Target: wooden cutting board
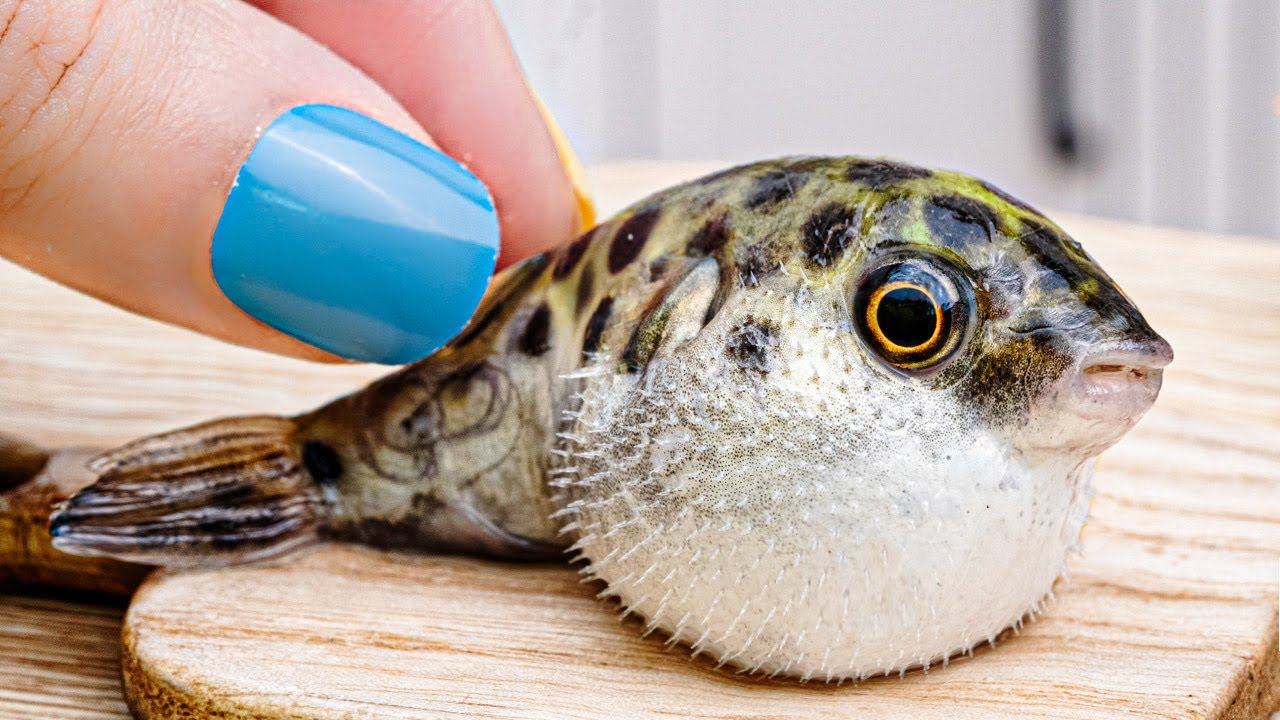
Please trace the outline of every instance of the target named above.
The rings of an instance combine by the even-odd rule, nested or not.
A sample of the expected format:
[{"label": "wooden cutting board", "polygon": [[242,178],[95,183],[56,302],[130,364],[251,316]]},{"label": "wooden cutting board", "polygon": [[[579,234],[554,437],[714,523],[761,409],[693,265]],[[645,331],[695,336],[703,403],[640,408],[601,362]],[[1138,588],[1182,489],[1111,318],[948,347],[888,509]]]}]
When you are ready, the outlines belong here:
[{"label": "wooden cutting board", "polygon": [[[152,577],[136,596],[126,616],[122,649],[129,702],[143,717],[312,718],[575,718],[704,717],[1101,718],[1128,717],[1263,718],[1280,707],[1277,607],[1280,537],[1280,245],[1067,217],[1060,219],[1122,283],[1178,352],[1157,407],[1099,466],[1097,500],[1071,575],[1042,619],[947,668],[837,687],[766,681],[725,673],[623,620],[568,568],[390,554],[343,546],[322,547],[277,565]],[[241,350],[125,315],[0,265],[0,424],[46,442],[104,444],[220,413],[300,410],[380,373],[365,367],[318,367]],[[57,600],[0,595],[0,717],[119,717],[119,691],[102,675],[119,651],[101,640],[116,611]],[[631,166],[596,174],[606,210],[690,172],[684,168]]]}]

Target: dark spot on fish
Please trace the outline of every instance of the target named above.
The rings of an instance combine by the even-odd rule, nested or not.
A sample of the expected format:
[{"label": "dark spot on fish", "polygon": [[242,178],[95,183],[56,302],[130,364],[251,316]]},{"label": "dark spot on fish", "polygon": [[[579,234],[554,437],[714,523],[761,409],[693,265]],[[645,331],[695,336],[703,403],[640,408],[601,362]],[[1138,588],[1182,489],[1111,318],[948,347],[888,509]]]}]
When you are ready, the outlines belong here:
[{"label": "dark spot on fish", "polygon": [[338,453],[329,444],[316,440],[309,440],[304,443],[301,454],[304,467],[315,482],[322,485],[335,483],[341,476],[343,472],[343,463]]},{"label": "dark spot on fish", "polygon": [[802,242],[808,258],[812,264],[822,267],[827,267],[835,263],[850,245],[856,232],[855,210],[838,203],[832,203],[821,208],[812,215],[802,228]]},{"label": "dark spot on fish", "polygon": [[729,241],[731,234],[731,230],[727,211],[723,212],[707,221],[695,234],[688,244],[687,255],[695,257],[702,257],[714,255],[722,249]]},{"label": "dark spot on fish", "polygon": [[444,388],[460,383],[469,383],[486,368],[487,363],[484,361],[469,361],[460,365],[440,379],[437,387]]},{"label": "dark spot on fish", "polygon": [[512,533],[499,526],[493,519],[477,513],[475,507],[464,510],[453,504],[447,503],[431,493],[418,493],[413,496],[409,509],[402,517],[365,517],[353,523],[328,527],[322,532],[329,538],[359,542],[384,549],[403,550],[409,548],[439,552],[455,552],[512,560],[546,560],[563,554],[563,546],[534,539]]},{"label": "dark spot on fish", "polygon": [[978,355],[959,387],[958,396],[992,420],[1007,424],[1022,422],[1026,419],[1032,402],[1052,387],[1054,382],[1073,367],[1070,354],[1059,346],[1060,338],[1054,334],[1037,334],[1017,337]]},{"label": "dark spot on fish", "polygon": [[565,279],[571,273],[580,261],[598,230],[598,226],[588,231],[560,250],[553,272],[553,278],[557,280]]},{"label": "dark spot on fish", "polygon": [[743,247],[739,252],[739,259],[736,267],[740,283],[747,287],[755,287],[763,279],[778,272],[781,267],[781,263],[776,244],[770,243],[762,243]]},{"label": "dark spot on fish", "polygon": [[428,516],[445,508],[446,504],[434,494],[430,493],[416,493],[411,500],[411,507],[415,515],[420,516]]},{"label": "dark spot on fish", "polygon": [[773,369],[772,349],[777,345],[773,325],[767,321],[748,316],[744,321],[729,331],[729,342],[726,347],[726,354],[741,369],[762,374],[766,374]]},{"label": "dark spot on fish", "polygon": [[482,313],[473,319],[464,330],[449,343],[455,347],[463,347],[475,340],[493,323],[504,310],[503,304],[494,303]]},{"label": "dark spot on fish", "polygon": [[1019,199],[1011,195],[997,187],[987,182],[982,181],[981,186],[1003,201],[1016,208],[1030,214],[1041,215],[1036,209]]},{"label": "dark spot on fish", "polygon": [[821,171],[826,171],[831,169],[833,159],[829,157],[815,156],[811,157],[799,157],[789,162],[785,167],[794,174],[806,174]]},{"label": "dark spot on fish", "polygon": [[[426,396],[404,409],[398,422],[393,425],[383,425],[380,434],[369,436],[369,441],[357,443],[356,447],[360,462],[380,477],[394,484],[406,482],[402,471],[385,467],[380,453],[376,452],[375,448],[387,447],[410,456],[415,466],[419,478],[434,477],[438,471],[436,447],[441,437],[441,431],[444,421],[444,411],[439,389],[442,385],[433,384],[425,386],[412,386],[415,393],[426,392]],[[475,364],[466,367],[479,367]]]},{"label": "dark spot on fish", "polygon": [[1035,258],[1040,264],[1060,277],[1068,287],[1075,290],[1091,279],[1105,279],[1108,285],[1111,281],[1103,276],[1100,269],[1095,273],[1088,272],[1086,268],[1093,265],[1092,261],[1082,255],[1073,258],[1068,252],[1068,244],[1065,236],[1033,219],[1023,218],[1024,230],[1018,239],[1028,254]]},{"label": "dark spot on fish", "polygon": [[449,343],[450,347],[459,348],[467,345],[482,336],[495,320],[510,313],[515,306],[511,299],[524,295],[545,270],[551,255],[545,252],[522,261],[507,272],[515,273],[498,287],[497,291],[486,295],[476,313],[466,328]]},{"label": "dark spot on fish", "polygon": [[1112,330],[1130,334],[1130,340],[1149,341],[1158,337],[1135,306],[1121,293],[1115,283],[1088,255],[1076,241],[1031,218],[1022,218],[1024,231],[1018,238],[1026,252],[1048,272],[1038,280],[1042,288],[1051,288],[1054,283],[1064,284],[1081,303],[1095,312],[1099,321],[1109,324]]},{"label": "dark spot on fish", "polygon": [[[673,313],[689,300],[692,289],[702,287],[704,273],[697,278],[696,284],[689,281],[700,268],[716,269],[720,265],[713,259],[705,259],[694,263],[684,263],[680,272],[684,273],[683,277],[672,281],[667,287],[653,294],[648,305],[633,326],[631,336],[623,348],[621,355],[621,369],[627,373],[634,373],[648,364],[666,335]],[[708,278],[718,292],[723,283]],[[704,316],[703,326],[707,322]]]},{"label": "dark spot on fish", "polygon": [[648,265],[648,282],[655,282],[663,278],[670,266],[670,255],[662,255],[652,260]]},{"label": "dark spot on fish", "polygon": [[769,171],[759,178],[748,194],[746,201],[747,206],[752,209],[766,209],[792,197],[809,180],[806,174],[794,173],[787,169]]},{"label": "dark spot on fish", "polygon": [[361,517],[350,530],[350,534],[339,534],[339,538],[357,540],[370,546],[387,549],[401,549],[419,547],[439,547],[430,530],[432,524],[447,507],[438,497],[428,493],[416,493],[411,500],[411,512],[401,517],[391,518]]},{"label": "dark spot on fish", "polygon": [[636,326],[621,355],[621,367],[625,373],[635,373],[651,359],[660,341],[668,319],[670,308],[665,307],[660,297],[654,307],[650,308]]},{"label": "dark spot on fish", "polygon": [[517,342],[517,346],[523,354],[533,357],[537,357],[546,353],[550,348],[549,338],[550,330],[550,310],[546,303],[541,303],[530,316]]},{"label": "dark spot on fish", "polygon": [[[398,427],[400,432],[409,437],[406,442],[398,438],[392,439],[384,436],[383,440],[389,445],[397,449],[422,446],[425,441],[438,439],[438,430],[443,420],[443,410],[440,406],[440,398],[434,387],[430,387],[433,392],[419,402],[411,406],[407,413],[399,420]],[[447,387],[449,383],[453,382],[457,375],[449,375],[442,379],[438,386]],[[479,363],[464,365],[467,370],[475,368],[478,373]]]},{"label": "dark spot on fish", "polygon": [[584,336],[583,347],[584,356],[597,352],[600,347],[604,331],[612,311],[613,297],[605,297],[600,302],[588,321]]},{"label": "dark spot on fish", "polygon": [[377,547],[390,548],[393,541],[401,539],[403,535],[395,524],[385,520],[372,518],[362,518],[355,522],[346,524],[332,523],[321,528],[321,536],[328,540],[346,541],[364,543]]},{"label": "dark spot on fish", "polygon": [[872,189],[881,189],[907,180],[929,178],[932,172],[927,169],[907,164],[883,160],[855,160],[848,167],[846,171],[846,177],[849,181],[861,183]]},{"label": "dark spot on fish", "polygon": [[576,289],[575,304],[575,317],[581,317],[594,295],[594,288],[595,280],[594,275],[595,271],[593,265],[587,265],[579,278]]},{"label": "dark spot on fish", "polygon": [[991,235],[999,226],[999,217],[995,210],[985,203],[960,195],[933,197],[925,203],[923,214],[932,237],[941,245],[957,250],[989,241]]},{"label": "dark spot on fish", "polygon": [[628,265],[639,256],[660,216],[659,208],[652,207],[641,210],[623,222],[613,237],[608,254],[608,268],[611,273],[617,273]]},{"label": "dark spot on fish", "polygon": [[652,355],[653,346],[641,344],[639,335],[634,335],[623,350],[621,366],[624,373],[631,374],[636,373]]}]

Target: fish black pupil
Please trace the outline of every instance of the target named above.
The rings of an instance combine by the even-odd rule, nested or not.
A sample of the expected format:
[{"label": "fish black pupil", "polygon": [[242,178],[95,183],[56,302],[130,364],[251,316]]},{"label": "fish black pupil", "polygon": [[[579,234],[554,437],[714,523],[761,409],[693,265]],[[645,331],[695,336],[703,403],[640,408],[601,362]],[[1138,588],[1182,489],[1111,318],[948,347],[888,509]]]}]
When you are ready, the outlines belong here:
[{"label": "fish black pupil", "polygon": [[876,321],[881,333],[890,341],[903,348],[915,348],[924,344],[933,338],[937,325],[937,311],[934,304],[922,290],[909,287],[900,287],[889,291],[881,297],[876,310]]}]

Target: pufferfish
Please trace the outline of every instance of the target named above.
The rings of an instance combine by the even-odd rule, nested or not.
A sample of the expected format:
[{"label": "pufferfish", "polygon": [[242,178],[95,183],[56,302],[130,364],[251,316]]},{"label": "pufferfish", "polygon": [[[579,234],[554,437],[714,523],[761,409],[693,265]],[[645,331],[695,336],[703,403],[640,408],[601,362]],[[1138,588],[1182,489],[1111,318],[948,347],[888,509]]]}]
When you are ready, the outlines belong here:
[{"label": "pufferfish", "polygon": [[1085,250],[1042,214],[985,182],[960,174],[874,159],[802,157],[742,165],[646,197],[561,249],[529,259],[499,275],[469,326],[438,353],[308,414],[224,419],[141,440],[101,455],[90,465],[98,480],[63,504],[51,519],[53,542],[60,550],[174,567],[241,562],[278,555],[321,537],[403,550],[450,551],[517,559],[573,557],[623,608],[675,642],[739,670],[809,680],[859,679],[948,661],[1041,609],[1087,516],[1093,458],[1120,438],[1155,401],[1172,350]]}]

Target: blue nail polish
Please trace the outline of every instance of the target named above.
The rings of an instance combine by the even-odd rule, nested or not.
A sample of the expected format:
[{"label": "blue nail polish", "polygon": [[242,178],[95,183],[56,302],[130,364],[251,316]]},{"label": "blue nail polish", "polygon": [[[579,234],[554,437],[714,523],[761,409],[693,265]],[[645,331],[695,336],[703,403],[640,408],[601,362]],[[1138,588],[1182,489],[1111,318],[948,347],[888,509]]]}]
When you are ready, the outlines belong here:
[{"label": "blue nail polish", "polygon": [[345,358],[391,364],[414,362],[439,348],[463,328],[478,304],[494,268],[499,246],[498,224],[491,197],[482,183],[453,159],[359,113],[330,105],[306,105],[292,108],[274,121],[264,132],[238,172],[211,241],[213,276],[224,293],[241,308],[270,326]]}]

